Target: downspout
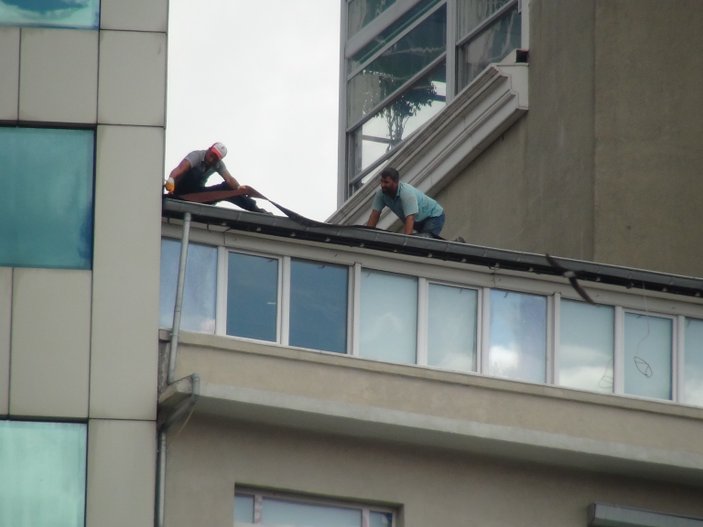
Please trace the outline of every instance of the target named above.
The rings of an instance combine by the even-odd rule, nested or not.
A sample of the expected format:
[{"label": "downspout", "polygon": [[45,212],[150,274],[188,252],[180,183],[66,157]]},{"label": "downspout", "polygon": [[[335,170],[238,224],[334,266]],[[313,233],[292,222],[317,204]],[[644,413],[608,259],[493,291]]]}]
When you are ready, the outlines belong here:
[{"label": "downspout", "polygon": [[[191,213],[185,211],[178,272],[176,295],[170,345],[169,350],[166,386],[171,385],[174,381],[176,365],[176,358],[180,328],[189,239],[189,234],[191,223]],[[155,523],[157,527],[163,527],[165,514],[166,439],[166,432],[177,416],[181,416],[181,407],[172,413],[166,421],[159,426],[157,452],[158,459],[157,486],[157,502]],[[193,374],[191,395],[187,402],[187,408],[191,410],[197,400],[199,389],[199,377]]]}]

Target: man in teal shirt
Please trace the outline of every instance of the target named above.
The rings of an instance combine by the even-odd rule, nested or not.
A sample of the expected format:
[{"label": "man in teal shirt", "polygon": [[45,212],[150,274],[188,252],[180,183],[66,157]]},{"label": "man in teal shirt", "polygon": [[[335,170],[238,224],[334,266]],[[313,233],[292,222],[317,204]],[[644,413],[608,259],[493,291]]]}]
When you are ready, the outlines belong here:
[{"label": "man in teal shirt", "polygon": [[375,195],[370,216],[367,223],[367,227],[375,227],[379,220],[382,209],[387,206],[404,222],[403,234],[412,234],[414,230],[419,234],[425,234],[438,239],[445,221],[444,209],[434,200],[412,186],[406,183],[399,182],[399,173],[395,168],[387,167],[381,173],[380,188]]}]

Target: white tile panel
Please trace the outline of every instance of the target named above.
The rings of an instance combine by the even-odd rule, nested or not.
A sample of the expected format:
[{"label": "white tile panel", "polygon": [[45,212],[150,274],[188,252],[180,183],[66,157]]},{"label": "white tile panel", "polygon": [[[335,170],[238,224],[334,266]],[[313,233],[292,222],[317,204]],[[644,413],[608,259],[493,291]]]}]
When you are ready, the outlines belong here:
[{"label": "white tile panel", "polygon": [[11,317],[12,279],[12,268],[0,267],[0,415],[5,415],[9,413],[8,407],[9,399],[9,384]]},{"label": "white tile panel", "polygon": [[21,36],[20,97],[19,114],[20,120],[83,123],[92,123],[96,122],[97,104],[97,85],[98,31],[55,29],[22,29]]},{"label": "white tile panel", "polygon": [[13,272],[11,352],[10,363],[10,413],[14,415],[72,417],[86,417],[88,408],[88,386],[90,331],[90,305],[91,271],[15,268]]},{"label": "white tile panel", "polygon": [[100,50],[98,120],[100,124],[125,124],[153,126],[165,126],[166,66],[166,35],[162,33],[149,33],[125,31],[100,31]]},{"label": "white tile panel", "polygon": [[166,32],[168,12],[167,0],[101,0],[101,29],[113,29],[160,32]]},{"label": "white tile panel", "polygon": [[91,417],[118,417],[128,419],[154,419],[156,399],[159,282],[161,189],[163,173],[164,131],[160,128],[117,126],[99,126],[97,136],[97,155],[96,164],[93,314],[91,377]]},{"label": "white tile panel", "polygon": [[91,420],[89,424],[88,443],[88,465],[86,519],[86,527],[154,527],[154,518],[156,450],[156,439],[155,422],[103,420]]},{"label": "white tile panel", "polygon": [[18,28],[8,28],[0,27],[0,72],[3,72],[0,76],[0,120],[4,119],[9,120],[16,120],[18,116],[18,97],[19,75],[19,53],[20,31]]}]

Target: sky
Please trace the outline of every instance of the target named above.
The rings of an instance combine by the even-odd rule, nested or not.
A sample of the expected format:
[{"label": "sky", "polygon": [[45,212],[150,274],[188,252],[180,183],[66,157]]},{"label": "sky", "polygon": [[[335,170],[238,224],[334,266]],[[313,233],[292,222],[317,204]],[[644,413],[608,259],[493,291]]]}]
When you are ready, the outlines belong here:
[{"label": "sky", "polygon": [[[324,222],[336,209],[340,33],[340,0],[170,0],[165,176],[192,150],[205,149],[218,140],[226,145],[228,153],[224,160],[230,173],[242,184],[250,185],[272,200],[309,218]],[[259,205],[277,214],[282,214],[270,204],[259,200]],[[211,183],[222,182],[215,174]]]}]

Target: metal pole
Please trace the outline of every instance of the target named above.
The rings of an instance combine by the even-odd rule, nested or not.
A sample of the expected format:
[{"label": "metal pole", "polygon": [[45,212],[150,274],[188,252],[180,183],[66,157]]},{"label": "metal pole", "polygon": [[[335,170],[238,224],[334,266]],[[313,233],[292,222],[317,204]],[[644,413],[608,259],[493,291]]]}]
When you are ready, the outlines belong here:
[{"label": "metal pole", "polygon": [[167,380],[167,384],[171,384],[174,380],[176,364],[176,358],[180,328],[183,298],[189,239],[189,233],[191,221],[191,212],[186,212],[184,216],[184,221],[179,264],[178,277],[171,338]]}]

